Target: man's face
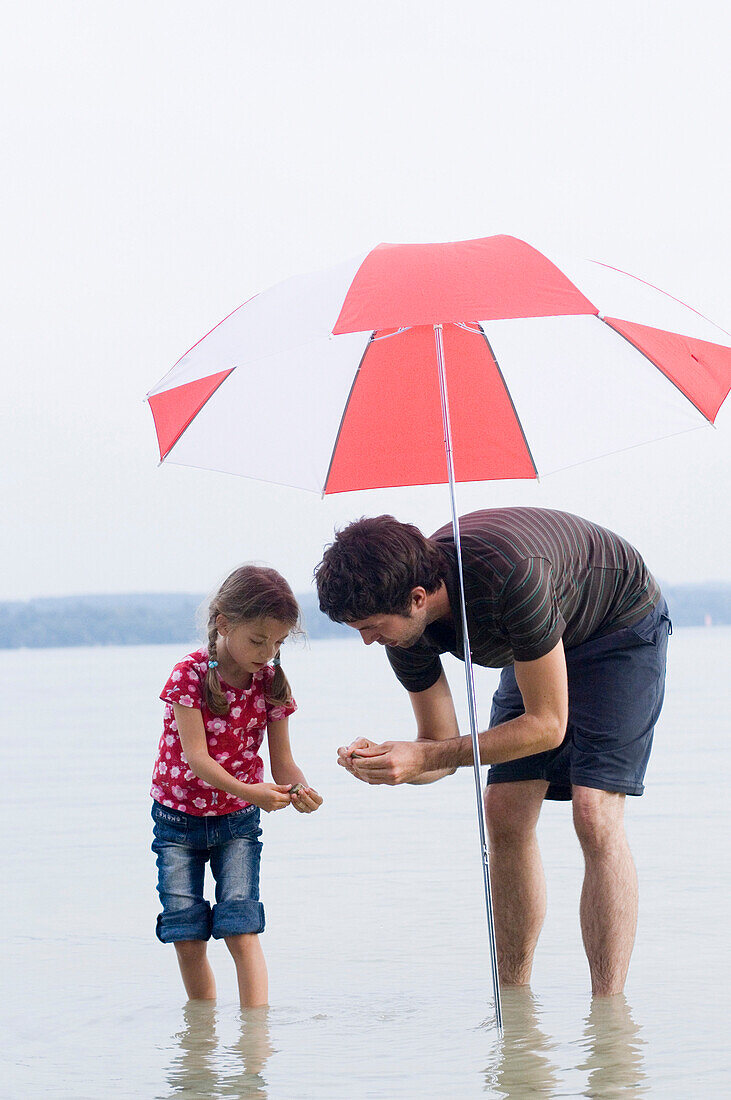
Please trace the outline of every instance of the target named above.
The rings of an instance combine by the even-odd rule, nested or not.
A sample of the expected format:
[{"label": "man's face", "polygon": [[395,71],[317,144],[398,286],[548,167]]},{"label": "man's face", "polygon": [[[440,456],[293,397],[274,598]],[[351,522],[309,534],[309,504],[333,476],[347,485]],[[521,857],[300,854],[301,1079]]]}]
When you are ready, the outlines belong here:
[{"label": "man's face", "polygon": [[364,619],[350,622],[346,624],[359,632],[364,643],[368,646],[374,642],[383,645],[389,645],[407,648],[414,645],[423,634],[427,624],[425,607],[420,599],[412,600],[412,606],[409,614],[377,614]]}]

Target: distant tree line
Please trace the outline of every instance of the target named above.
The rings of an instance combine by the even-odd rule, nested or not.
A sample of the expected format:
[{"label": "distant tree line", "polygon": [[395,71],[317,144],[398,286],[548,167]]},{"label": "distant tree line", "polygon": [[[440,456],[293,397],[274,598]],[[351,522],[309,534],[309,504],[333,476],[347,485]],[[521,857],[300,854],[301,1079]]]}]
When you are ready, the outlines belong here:
[{"label": "distant tree line", "polygon": [[[191,594],[124,594],[113,595],[40,598],[27,601],[0,602],[0,648],[35,648],[80,646],[194,643],[200,636],[196,623],[198,611],[204,597]],[[731,584],[662,585],[675,626],[718,625],[731,624]],[[353,637],[348,627],[333,623],[320,612],[314,592],[298,596],[306,632],[311,639]]]},{"label": "distant tree line", "polygon": [[[133,594],[39,598],[21,602],[0,602],[0,648],[162,644],[175,643],[194,643],[203,636],[198,629],[199,609],[204,599],[201,594]],[[303,625],[309,638],[320,638],[350,635],[348,628],[333,623],[319,611],[315,594],[297,596],[303,613]]]}]

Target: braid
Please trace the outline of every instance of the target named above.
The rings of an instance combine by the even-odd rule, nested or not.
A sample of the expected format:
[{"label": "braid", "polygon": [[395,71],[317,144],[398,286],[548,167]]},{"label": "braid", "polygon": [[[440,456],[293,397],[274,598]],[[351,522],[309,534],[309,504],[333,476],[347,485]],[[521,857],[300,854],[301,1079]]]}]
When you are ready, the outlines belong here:
[{"label": "braid", "polygon": [[277,705],[286,706],[292,703],[292,691],[289,683],[280,663],[279,655],[278,653],[273,662],[275,671],[267,697],[268,702]]},{"label": "braid", "polygon": [[[223,691],[216,667],[211,667],[209,663],[205,684],[206,705],[212,713],[220,716],[228,714],[229,708],[228,699]],[[216,662],[217,667],[217,640],[218,632],[216,626],[217,610],[211,605],[208,622],[208,652],[209,662]]]}]

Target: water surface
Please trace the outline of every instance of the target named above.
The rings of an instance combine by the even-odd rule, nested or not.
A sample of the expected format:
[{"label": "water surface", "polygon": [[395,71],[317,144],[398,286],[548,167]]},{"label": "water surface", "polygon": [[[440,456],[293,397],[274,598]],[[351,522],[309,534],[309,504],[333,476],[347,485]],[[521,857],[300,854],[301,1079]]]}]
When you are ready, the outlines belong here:
[{"label": "water surface", "polygon": [[[157,904],[147,791],[161,720],[160,690],[181,647],[16,651],[4,654],[4,862],[6,948],[0,1028],[3,1067],[0,1095],[11,1097],[158,1097],[355,1098],[588,1096],[718,1097],[729,1094],[728,818],[730,628],[677,630],[671,642],[669,689],[643,798],[628,800],[628,830],[641,877],[640,926],[625,997],[593,1002],[578,923],[581,859],[567,804],[546,804],[540,826],[550,908],[537,953],[532,988],[504,993],[505,1040],[495,1036],[471,770],[424,788],[372,788],[359,784],[335,764],[335,747],[360,734],[378,739],[411,735],[410,707],[378,648],[327,640],[287,650],[287,665],[301,709],[291,722],[295,757],[327,800],[321,812],[306,818],[291,811],[265,816],[262,891],[268,925],[263,940],[270,971],[270,1009],[240,1012],[232,964],[222,943],[210,947],[220,993],[216,1005],[186,1004],[172,951],[153,936]],[[480,714],[486,719],[496,674],[476,669]],[[462,710],[462,667],[452,661],[448,674]]]}]

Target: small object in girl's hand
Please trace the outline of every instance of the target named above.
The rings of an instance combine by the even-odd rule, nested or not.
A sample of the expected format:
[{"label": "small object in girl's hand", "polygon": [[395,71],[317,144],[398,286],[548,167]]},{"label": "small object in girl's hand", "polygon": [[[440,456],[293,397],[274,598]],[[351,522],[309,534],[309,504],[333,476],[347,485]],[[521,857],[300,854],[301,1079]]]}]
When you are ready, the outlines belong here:
[{"label": "small object in girl's hand", "polygon": [[292,787],[290,791],[290,796],[295,794],[304,789],[304,784],[300,782]]}]

